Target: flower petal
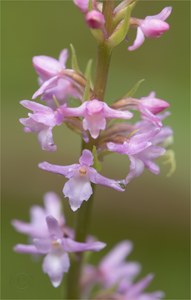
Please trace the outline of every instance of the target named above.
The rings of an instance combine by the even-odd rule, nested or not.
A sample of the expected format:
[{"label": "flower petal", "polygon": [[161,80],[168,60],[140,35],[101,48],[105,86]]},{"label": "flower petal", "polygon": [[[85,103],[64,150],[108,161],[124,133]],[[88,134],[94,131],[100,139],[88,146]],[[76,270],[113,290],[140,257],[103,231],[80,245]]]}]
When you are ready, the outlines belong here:
[{"label": "flower petal", "polygon": [[83,150],[82,154],[79,160],[80,164],[80,165],[84,165],[89,166],[93,165],[93,156],[91,151],[86,149],[84,150]]},{"label": "flower petal", "polygon": [[62,238],[63,234],[62,230],[61,229],[57,220],[52,216],[47,216],[46,219],[47,224],[51,240],[52,239],[57,239]]},{"label": "flower petal", "polygon": [[129,156],[130,162],[130,171],[125,180],[126,184],[127,184],[134,178],[139,176],[143,173],[144,169],[144,165],[143,161],[135,157],[131,156]]},{"label": "flower petal", "polygon": [[13,226],[18,232],[26,234],[31,236],[35,236],[37,233],[36,227],[32,226],[32,224],[23,222],[18,220],[12,220],[11,224],[13,225]]},{"label": "flower petal", "polygon": [[138,282],[132,285],[132,287],[130,287],[126,295],[126,296],[130,297],[139,296],[140,292],[142,292],[149,284],[153,279],[153,274],[150,274],[148,275],[144,278]]},{"label": "flower petal", "polygon": [[133,51],[140,47],[143,43],[145,39],[144,35],[140,27],[137,28],[137,33],[136,38],[132,46],[129,46],[128,49],[129,51]]},{"label": "flower petal", "polygon": [[122,111],[115,109],[110,108],[105,102],[104,104],[104,114],[106,118],[114,118],[125,119],[129,119],[133,117],[133,114],[127,110],[126,111]]},{"label": "flower petal", "polygon": [[51,57],[47,56],[35,56],[32,61],[35,69],[39,76],[42,77],[43,80],[46,80],[56,75],[61,70],[61,66],[59,62],[55,59]]},{"label": "flower petal", "polygon": [[99,136],[100,130],[104,130],[106,127],[106,120],[103,114],[95,114],[97,115],[89,116],[87,114],[83,120],[83,126],[84,130],[88,130],[93,138],[95,139]]},{"label": "flower petal", "polygon": [[90,181],[96,184],[99,184],[110,187],[118,191],[124,191],[124,188],[120,185],[121,181],[116,181],[112,179],[107,178],[98,173],[94,168],[90,168],[89,171],[89,175]]},{"label": "flower petal", "polygon": [[68,58],[68,49],[63,49],[60,54],[59,56],[59,60],[60,66],[64,69],[65,69],[65,65]]},{"label": "flower petal", "polygon": [[57,82],[60,78],[59,76],[55,76],[51,78],[43,83],[40,88],[36,91],[32,97],[32,99],[34,99],[43,94],[46,90],[51,88],[55,86]]},{"label": "flower petal", "polygon": [[76,211],[81,205],[84,200],[87,201],[90,197],[93,192],[92,189],[91,185],[87,177],[73,176],[75,177],[70,178],[66,183],[64,186],[63,191],[64,195],[69,198],[69,200],[70,206],[73,211]]},{"label": "flower petal", "polygon": [[169,17],[172,11],[172,7],[168,6],[170,7],[165,7],[159,14],[151,16],[148,16],[144,19],[158,19],[164,21]]},{"label": "flower petal", "polygon": [[35,238],[34,237],[33,242],[35,246],[38,251],[38,253],[43,254],[47,254],[51,249],[51,243],[50,238]]},{"label": "flower petal", "polygon": [[62,245],[65,251],[70,252],[75,252],[92,251],[99,251],[103,249],[106,245],[105,243],[101,242],[91,242],[83,243],[77,242],[69,238],[63,238],[62,241]]},{"label": "flower petal", "polygon": [[84,13],[86,13],[88,10],[88,6],[89,0],[73,0],[75,5]]},{"label": "flower petal", "polygon": [[53,112],[53,110],[51,108],[41,104],[37,103],[33,101],[27,100],[23,100],[19,102],[21,103],[20,104],[24,107],[28,109],[34,111],[32,112],[46,113],[44,114],[49,113]]},{"label": "flower petal", "polygon": [[65,223],[64,214],[63,216],[62,210],[61,201],[57,194],[53,192],[49,192],[44,195],[44,203],[45,209],[47,216],[50,215],[52,215],[55,219],[59,220],[63,225]]},{"label": "flower petal", "polygon": [[129,255],[132,250],[132,243],[128,241],[122,241],[109,252],[104,258],[101,262],[100,267],[106,269],[104,268],[109,269],[115,268],[124,261],[127,256]]},{"label": "flower petal", "polygon": [[79,166],[79,164],[75,164],[66,166],[54,165],[47,162],[43,162],[38,165],[42,170],[43,170],[58,174],[63,175],[68,178],[71,178],[69,177],[73,176],[74,172]]},{"label": "flower petal", "polygon": [[33,245],[27,245],[21,244],[17,244],[13,249],[15,252],[29,254],[39,254],[39,252],[35,246]]},{"label": "flower petal", "polygon": [[53,286],[56,287],[58,287],[61,283],[63,276],[64,273],[68,272],[70,265],[69,257],[67,253],[63,252],[59,251],[61,252],[52,252],[45,256],[44,261],[43,259],[43,264],[42,269],[43,267],[43,272],[48,274],[48,276],[49,276]]},{"label": "flower petal", "polygon": [[38,139],[41,146],[42,150],[49,151],[55,151],[57,150],[57,146],[54,143],[53,139],[52,128],[50,127],[48,127],[42,130],[38,133]]}]

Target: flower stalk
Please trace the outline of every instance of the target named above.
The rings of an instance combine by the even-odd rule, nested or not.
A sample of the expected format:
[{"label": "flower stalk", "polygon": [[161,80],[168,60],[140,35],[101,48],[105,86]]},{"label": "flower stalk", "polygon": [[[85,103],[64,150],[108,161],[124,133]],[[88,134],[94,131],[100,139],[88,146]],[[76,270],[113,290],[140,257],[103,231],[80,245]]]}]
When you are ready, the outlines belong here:
[{"label": "flower stalk", "polygon": [[[110,62],[112,50],[108,46],[105,41],[98,45],[98,50],[96,72],[95,79],[94,90],[93,94],[94,98],[104,101],[104,98],[107,82]],[[84,202],[81,207],[81,209],[77,212],[76,221],[75,225],[76,233],[75,239],[80,242],[85,241],[88,231],[93,203],[95,192],[95,186],[96,185],[92,184],[93,193],[88,202]],[[67,295],[68,299],[80,299],[80,280],[81,270],[83,258],[83,253],[79,253],[78,256],[73,258],[68,276]],[[112,13],[114,5],[114,0],[106,0],[103,4],[103,13],[105,17],[106,23],[106,29],[108,34],[112,31]],[[82,149],[88,149],[92,150],[95,142],[91,137],[89,143],[85,143],[82,140]]]}]

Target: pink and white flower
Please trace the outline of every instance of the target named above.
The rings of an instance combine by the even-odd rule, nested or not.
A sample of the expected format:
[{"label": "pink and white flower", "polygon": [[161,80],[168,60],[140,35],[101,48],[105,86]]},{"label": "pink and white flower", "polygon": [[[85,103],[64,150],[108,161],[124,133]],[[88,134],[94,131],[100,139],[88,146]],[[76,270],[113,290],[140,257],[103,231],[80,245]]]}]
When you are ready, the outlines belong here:
[{"label": "pink and white flower", "polygon": [[55,108],[55,103],[53,98],[55,97],[59,102],[59,104],[64,104],[67,100],[68,96],[76,97],[80,99],[81,95],[80,95],[78,90],[74,84],[63,76],[63,72],[66,67],[66,61],[68,57],[68,51],[69,50],[65,49],[61,51],[58,61],[54,58],[47,56],[37,56],[33,57],[33,65],[36,71],[39,76],[39,84],[42,86],[33,94],[33,99],[37,98],[38,96],[42,96],[41,99],[46,101],[46,102],[50,107]]},{"label": "pink and white flower", "polygon": [[132,46],[128,47],[128,50],[131,51],[135,50],[140,47],[143,43],[145,39],[145,37],[152,38],[157,38],[159,37],[167,31],[169,30],[170,25],[164,21],[170,16],[170,15],[172,11],[172,7],[165,7],[159,14],[151,16],[148,16],[144,19],[135,19],[136,21],[136,25],[138,25],[137,30],[137,35],[135,40]]},{"label": "pink and white flower", "polygon": [[83,121],[83,126],[84,130],[88,130],[93,138],[95,139],[99,136],[100,130],[104,130],[106,127],[106,119],[118,118],[121,119],[129,119],[133,116],[131,112],[127,111],[121,111],[114,109],[111,108],[105,103],[96,99],[95,99],[88,101],[84,102],[81,106],[74,108],[67,108],[67,115],[70,116],[81,116],[84,118]]},{"label": "pink and white flower", "polygon": [[103,288],[107,289],[111,288],[117,284],[121,283],[121,280],[125,278],[127,282],[131,283],[140,270],[140,264],[133,262],[126,262],[125,260],[127,256],[131,253],[132,249],[132,243],[128,241],[122,241],[113,248],[100,262],[97,266],[87,265],[84,267],[82,281],[81,283],[84,289],[88,289],[95,284],[99,284]]},{"label": "pink and white flower", "polygon": [[25,222],[18,220],[13,220],[12,223],[13,227],[19,232],[25,234],[26,234],[30,237],[35,238],[44,238],[49,236],[48,228],[47,227],[46,218],[48,215],[52,215],[57,221],[60,227],[67,231],[67,233],[69,229],[65,225],[65,219],[64,215],[62,211],[61,201],[59,197],[53,192],[49,192],[44,195],[44,207],[43,207],[36,205],[32,206],[30,210],[30,223]]},{"label": "pink and white flower", "polygon": [[41,146],[42,150],[50,151],[54,151],[57,149],[55,144],[54,143],[53,138],[52,131],[55,126],[61,125],[64,119],[63,113],[62,115],[59,111],[60,110],[55,110],[55,111],[51,108],[35,102],[27,100],[21,100],[21,105],[28,109],[33,111],[33,113],[28,113],[28,118],[21,118],[19,119],[20,123],[24,125],[25,126],[24,128],[25,132],[36,132],[38,135],[38,139]]},{"label": "pink and white flower", "polygon": [[42,255],[44,256],[42,268],[44,273],[48,275],[50,279],[53,286],[58,287],[61,283],[64,273],[68,272],[70,266],[70,262],[68,253],[73,252],[95,251],[99,251],[105,247],[105,244],[101,242],[96,242],[92,241],[84,243],[79,243],[68,237],[67,238],[63,237],[63,231],[58,222],[53,216],[46,216],[46,222],[47,226],[49,235],[45,238],[37,238],[33,239],[33,245],[29,245],[19,244],[14,247],[15,252],[24,253],[35,255]]},{"label": "pink and white flower", "polygon": [[39,164],[39,167],[44,170],[55,173],[63,175],[69,179],[65,184],[63,190],[64,195],[69,198],[69,202],[72,210],[75,211],[80,207],[83,201],[87,201],[89,199],[93,192],[90,182],[107,186],[112,188],[118,191],[125,191],[120,185],[121,181],[116,181],[105,177],[98,173],[95,168],[91,167],[93,164],[93,156],[90,150],[83,150],[82,155],[79,160],[79,164],[75,164],[66,166],[54,165],[47,162],[43,162]]}]

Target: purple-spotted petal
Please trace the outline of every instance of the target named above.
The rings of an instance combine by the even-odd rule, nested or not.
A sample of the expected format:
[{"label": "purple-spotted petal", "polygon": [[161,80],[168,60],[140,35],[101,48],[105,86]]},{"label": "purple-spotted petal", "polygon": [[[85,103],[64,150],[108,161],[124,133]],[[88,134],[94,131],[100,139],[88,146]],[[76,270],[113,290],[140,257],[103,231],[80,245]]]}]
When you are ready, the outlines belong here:
[{"label": "purple-spotted petal", "polygon": [[63,276],[64,273],[68,272],[70,265],[69,257],[68,254],[63,251],[59,251],[61,252],[51,252],[47,255],[45,257],[43,261],[43,266],[42,266],[44,274],[45,273],[47,273],[50,278],[51,282],[54,287],[58,287],[61,283]]},{"label": "purple-spotted petal", "polygon": [[144,42],[145,39],[144,34],[139,26],[137,29],[137,33],[136,38],[132,46],[129,46],[128,49],[129,51],[133,51],[140,47]]},{"label": "purple-spotted petal", "polygon": [[85,150],[87,149],[83,150],[82,154],[79,160],[80,164],[80,165],[84,165],[89,166],[93,165],[93,156],[90,150]]},{"label": "purple-spotted petal", "polygon": [[105,243],[101,242],[94,242],[80,243],[73,240],[69,238],[63,238],[62,241],[62,245],[64,250],[68,252],[76,252],[93,251],[99,251],[103,249],[106,245]]},{"label": "purple-spotted petal", "polygon": [[91,185],[88,178],[86,176],[82,176],[78,175],[80,176],[75,176],[65,183],[63,190],[64,195],[69,198],[69,200],[70,206],[73,211],[76,211],[81,205],[83,201],[87,201],[93,193]]}]

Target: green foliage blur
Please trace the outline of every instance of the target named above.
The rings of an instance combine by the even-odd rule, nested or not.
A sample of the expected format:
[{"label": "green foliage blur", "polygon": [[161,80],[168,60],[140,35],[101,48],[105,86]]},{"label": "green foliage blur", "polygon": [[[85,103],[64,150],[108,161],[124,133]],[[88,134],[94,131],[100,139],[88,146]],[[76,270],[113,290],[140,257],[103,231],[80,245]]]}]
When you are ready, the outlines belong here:
[{"label": "green foliage blur", "polygon": [[[94,263],[113,245],[123,239],[130,239],[134,244],[134,250],[129,259],[141,262],[143,276],[150,272],[155,273],[155,278],[149,290],[165,290],[166,299],[190,299],[189,290],[189,150],[189,67],[190,63],[189,44],[189,13],[190,3],[186,1],[139,1],[132,16],[143,17],[157,13],[165,6],[173,5],[173,12],[168,21],[172,29],[159,39],[147,40],[139,50],[129,53],[126,41],[114,50],[110,71],[106,96],[108,103],[123,95],[140,79],[145,78],[136,97],[146,96],[150,91],[156,91],[158,97],[170,101],[172,115],[165,122],[174,129],[174,149],[177,161],[177,171],[169,178],[165,177],[169,168],[160,159],[161,173],[158,177],[146,171],[142,176],[132,182],[123,194],[103,187],[97,189],[90,232],[108,244],[107,250],[92,256]],[[55,130],[55,141],[58,145],[58,152],[48,153],[41,151],[35,135],[25,134],[18,118],[26,116],[27,111],[18,104],[21,99],[30,99],[37,87],[37,77],[31,65],[32,56],[43,55],[58,57],[60,51],[72,42],[76,49],[80,65],[84,69],[89,58],[96,59],[96,43],[86,27],[83,17],[71,1],[26,1],[2,1],[2,143],[2,165],[3,169],[2,190],[2,299],[64,299],[64,285],[55,290],[51,285],[47,276],[42,273],[40,262],[36,263],[27,255],[16,254],[11,250],[16,243],[27,243],[26,237],[14,231],[10,223],[12,219],[29,220],[29,208],[34,204],[42,205],[43,194],[48,191],[55,191],[62,197],[65,213],[68,217],[69,224],[73,223],[73,214],[62,194],[62,187],[65,181],[63,177],[41,171],[36,165],[40,162],[46,160],[52,163],[69,164],[76,162],[80,153],[80,138],[63,126]],[[123,178],[128,172],[128,158],[114,155],[106,158],[103,167],[103,173],[113,178]],[[129,34],[129,46],[135,35],[133,28]]]}]

